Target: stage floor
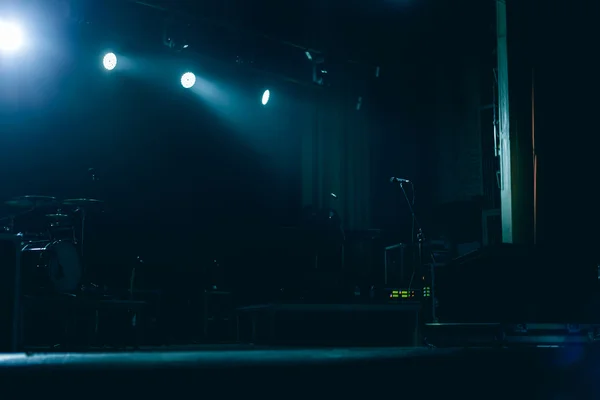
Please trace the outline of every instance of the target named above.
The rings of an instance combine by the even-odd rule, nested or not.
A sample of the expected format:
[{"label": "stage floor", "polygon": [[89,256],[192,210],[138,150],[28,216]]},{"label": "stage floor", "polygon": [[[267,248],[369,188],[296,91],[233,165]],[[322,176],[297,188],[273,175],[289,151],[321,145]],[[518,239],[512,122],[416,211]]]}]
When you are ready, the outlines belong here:
[{"label": "stage floor", "polygon": [[[354,397],[359,391],[404,397],[417,394],[421,398],[454,395],[470,398],[497,398],[507,396],[542,398],[592,398],[599,394],[596,378],[600,372],[600,351],[592,346],[582,347],[506,349],[477,348],[459,349],[412,348],[275,348],[229,345],[177,346],[145,349],[134,352],[88,353],[0,354],[0,380],[4,387],[17,387],[23,393],[69,389],[67,397],[88,388],[118,397],[126,390],[135,390],[138,395],[154,397],[160,392],[174,389],[221,395],[276,395],[280,397],[295,394],[310,395],[323,394]],[[23,386],[24,380],[37,384]]]},{"label": "stage floor", "polygon": [[460,349],[437,349],[408,347],[402,348],[295,348],[269,347],[231,344],[233,345],[191,345],[152,347],[143,347],[136,351],[96,351],[81,353],[38,353],[6,354],[0,355],[0,374],[7,368],[39,369],[46,368],[55,370],[64,369],[96,368],[143,369],[166,368],[174,366],[178,368],[206,368],[238,366],[288,366],[317,365],[393,361],[439,357],[452,357],[465,352]]}]

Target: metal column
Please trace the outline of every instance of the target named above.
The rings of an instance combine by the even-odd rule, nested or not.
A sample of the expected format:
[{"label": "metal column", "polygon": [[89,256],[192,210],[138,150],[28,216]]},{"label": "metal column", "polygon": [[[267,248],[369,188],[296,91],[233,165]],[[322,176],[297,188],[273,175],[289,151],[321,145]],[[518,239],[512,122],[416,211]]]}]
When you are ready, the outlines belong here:
[{"label": "metal column", "polygon": [[506,4],[505,0],[496,0],[497,53],[498,88],[499,132],[500,181],[500,200],[502,232],[502,239],[503,243],[513,243],[513,221],[514,217],[512,187],[511,154],[509,113],[509,92],[508,69],[507,32],[506,9]]}]

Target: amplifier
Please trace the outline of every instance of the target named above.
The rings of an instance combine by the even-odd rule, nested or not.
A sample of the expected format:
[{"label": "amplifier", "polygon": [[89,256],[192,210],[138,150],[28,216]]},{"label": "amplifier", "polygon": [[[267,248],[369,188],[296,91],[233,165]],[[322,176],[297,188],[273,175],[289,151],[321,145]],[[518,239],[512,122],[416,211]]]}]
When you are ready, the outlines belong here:
[{"label": "amplifier", "polygon": [[402,243],[398,243],[398,244],[387,246],[384,253],[384,283],[386,286],[405,287],[409,286],[411,281],[417,278],[412,274],[415,273],[416,257],[415,246]]},{"label": "amplifier", "polygon": [[388,302],[394,303],[398,303],[408,301],[418,301],[424,298],[431,297],[431,287],[423,287],[422,289],[414,288],[388,288],[383,290],[383,298]]},{"label": "amplifier", "polygon": [[414,300],[418,298],[416,289],[386,289],[386,297],[393,301],[410,300]]}]

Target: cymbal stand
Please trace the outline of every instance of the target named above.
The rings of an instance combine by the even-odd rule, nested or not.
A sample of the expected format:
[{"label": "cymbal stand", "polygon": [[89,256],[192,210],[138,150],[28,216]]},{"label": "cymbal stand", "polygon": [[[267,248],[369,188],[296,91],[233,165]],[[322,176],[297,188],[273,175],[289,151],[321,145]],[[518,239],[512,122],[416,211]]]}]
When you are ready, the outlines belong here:
[{"label": "cymbal stand", "polygon": [[16,218],[27,214],[35,210],[35,208],[32,208],[27,210],[20,213],[15,214],[3,219],[8,219],[8,225],[4,227],[5,234],[6,233],[16,233],[15,230],[15,222]]}]

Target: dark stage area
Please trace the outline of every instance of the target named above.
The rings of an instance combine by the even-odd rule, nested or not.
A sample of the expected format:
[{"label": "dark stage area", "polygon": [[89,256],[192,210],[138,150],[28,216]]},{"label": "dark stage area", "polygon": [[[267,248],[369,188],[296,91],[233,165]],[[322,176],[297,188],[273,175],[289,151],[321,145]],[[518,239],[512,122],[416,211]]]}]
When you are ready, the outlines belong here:
[{"label": "dark stage area", "polygon": [[157,396],[288,396],[358,397],[374,395],[431,398],[455,395],[466,397],[592,398],[596,392],[600,305],[599,209],[596,204],[597,160],[595,131],[594,89],[582,55],[590,53],[584,39],[596,37],[597,26],[561,7],[518,0],[471,0],[455,3],[434,0],[178,1],[144,0],[22,0],[0,2],[0,381],[3,386],[67,396],[106,391],[112,397]]}]

